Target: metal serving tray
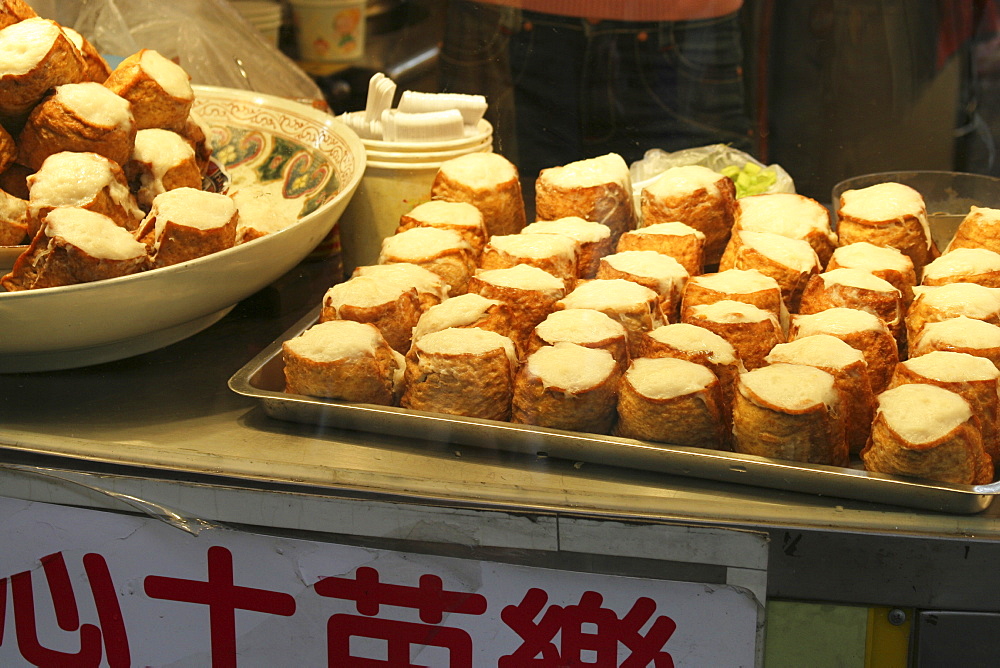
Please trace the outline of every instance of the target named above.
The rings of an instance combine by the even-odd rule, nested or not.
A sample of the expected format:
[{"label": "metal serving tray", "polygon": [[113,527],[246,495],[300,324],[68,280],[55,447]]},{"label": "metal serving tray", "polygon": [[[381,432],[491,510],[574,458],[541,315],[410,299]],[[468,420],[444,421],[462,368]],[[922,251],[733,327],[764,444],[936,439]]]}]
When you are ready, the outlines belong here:
[{"label": "metal serving tray", "polygon": [[229,387],[238,394],[257,399],[267,414],[276,419],[403,437],[411,437],[512,452],[644,470],[805,493],[962,514],[973,514],[985,510],[1000,491],[1000,482],[975,486],[944,484],[866,472],[861,469],[815,465],[727,452],[615,437],[365,404],[352,404],[284,392],[284,368],[280,344],[297,335],[318,320],[318,308],[297,323],[230,378]]}]

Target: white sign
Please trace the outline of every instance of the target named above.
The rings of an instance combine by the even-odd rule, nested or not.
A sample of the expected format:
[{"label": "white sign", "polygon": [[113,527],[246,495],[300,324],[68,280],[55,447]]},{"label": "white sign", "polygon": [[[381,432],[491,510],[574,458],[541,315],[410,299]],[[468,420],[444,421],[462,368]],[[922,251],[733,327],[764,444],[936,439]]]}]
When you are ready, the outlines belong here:
[{"label": "white sign", "polygon": [[434,666],[491,666],[519,668],[577,665],[608,666],[754,666],[757,654],[759,601],[747,590],[737,587],[581,573],[212,529],[194,536],[150,518],[0,498],[0,666],[242,666]]}]

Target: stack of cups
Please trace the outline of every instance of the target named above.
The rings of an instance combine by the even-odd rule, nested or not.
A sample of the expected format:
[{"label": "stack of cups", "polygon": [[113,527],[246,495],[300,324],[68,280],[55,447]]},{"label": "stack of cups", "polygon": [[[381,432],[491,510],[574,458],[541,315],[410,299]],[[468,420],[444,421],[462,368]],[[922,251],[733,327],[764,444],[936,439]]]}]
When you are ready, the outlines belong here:
[{"label": "stack of cups", "polygon": [[[360,185],[340,221],[342,254],[346,276],[358,266],[377,263],[383,239],[394,234],[402,216],[417,205],[430,200],[431,186],[442,162],[470,153],[492,151],[493,127],[487,120],[480,120],[474,131],[456,139],[427,141],[386,141],[361,138],[367,152],[367,166]],[[349,112],[363,115],[365,112]]]},{"label": "stack of cups", "polygon": [[275,0],[231,0],[231,4],[244,19],[258,30],[268,44],[278,48],[280,30],[282,23],[282,4]]}]

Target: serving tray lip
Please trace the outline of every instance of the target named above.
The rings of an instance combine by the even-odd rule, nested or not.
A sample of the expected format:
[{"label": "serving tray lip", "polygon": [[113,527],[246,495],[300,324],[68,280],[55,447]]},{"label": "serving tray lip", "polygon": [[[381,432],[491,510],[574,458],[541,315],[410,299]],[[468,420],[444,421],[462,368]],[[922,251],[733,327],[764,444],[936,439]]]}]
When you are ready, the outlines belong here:
[{"label": "serving tray lip", "polygon": [[958,485],[873,473],[861,469],[809,464],[729,452],[540,427],[369,404],[357,404],[287,393],[281,384],[283,378],[282,343],[305,330],[318,320],[320,307],[316,307],[244,365],[227,382],[233,392],[256,400],[268,416],[280,420],[340,428],[398,437],[408,437],[509,451],[534,456],[541,454],[549,457],[769,488],[957,514],[974,514],[986,510],[1000,491],[1000,481],[984,485]]}]

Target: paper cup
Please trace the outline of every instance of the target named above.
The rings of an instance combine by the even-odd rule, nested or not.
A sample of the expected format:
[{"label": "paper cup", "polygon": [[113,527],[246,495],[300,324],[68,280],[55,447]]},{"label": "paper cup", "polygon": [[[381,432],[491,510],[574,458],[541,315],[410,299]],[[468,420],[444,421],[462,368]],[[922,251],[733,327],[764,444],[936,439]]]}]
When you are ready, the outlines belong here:
[{"label": "paper cup", "polygon": [[293,20],[296,28],[299,60],[315,63],[334,63],[355,61],[363,56],[365,43],[365,13],[366,3],[362,0],[291,0]]}]

